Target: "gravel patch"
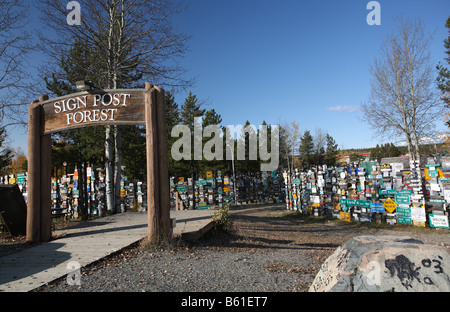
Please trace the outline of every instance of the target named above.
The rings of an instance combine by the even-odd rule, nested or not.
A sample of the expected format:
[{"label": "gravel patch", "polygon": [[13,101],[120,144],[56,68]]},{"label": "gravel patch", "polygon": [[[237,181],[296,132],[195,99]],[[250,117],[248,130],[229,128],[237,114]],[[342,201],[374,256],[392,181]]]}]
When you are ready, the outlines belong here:
[{"label": "gravel patch", "polygon": [[306,291],[325,260],[335,249],[353,236],[362,235],[409,235],[433,243],[444,245],[450,244],[449,232],[421,231],[416,229],[396,230],[360,226],[337,221],[331,221],[310,217],[285,216],[286,212],[282,207],[267,207],[236,210],[231,216],[233,226],[229,233],[209,233],[201,239],[192,243],[181,243],[174,247],[162,249],[134,246],[89,266],[81,269],[81,285],[69,286],[65,277],[53,282],[37,290],[44,292],[301,292]]}]

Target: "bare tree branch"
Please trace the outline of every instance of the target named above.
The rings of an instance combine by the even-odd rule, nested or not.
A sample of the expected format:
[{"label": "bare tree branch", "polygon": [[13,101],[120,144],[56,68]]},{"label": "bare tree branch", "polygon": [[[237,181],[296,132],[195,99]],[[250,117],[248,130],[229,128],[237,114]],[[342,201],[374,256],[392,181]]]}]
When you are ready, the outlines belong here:
[{"label": "bare tree branch", "polygon": [[32,49],[29,35],[24,31],[24,27],[27,20],[26,9],[25,5],[19,0],[0,0],[0,122],[2,126],[21,125],[26,124],[27,116],[23,109],[28,106],[26,92],[30,86],[28,73],[26,69],[26,58]]},{"label": "bare tree branch", "polygon": [[60,56],[66,53],[76,38],[82,38],[89,45],[95,47],[98,55],[97,59],[107,78],[107,85],[113,87],[114,76],[121,71],[137,65],[139,72],[143,74],[142,81],[148,81],[166,87],[186,87],[192,85],[192,79],[183,77],[187,73],[175,61],[187,51],[186,42],[189,38],[184,34],[173,30],[170,19],[175,14],[181,12],[182,7],[170,0],[134,1],[112,0],[81,0],[82,17],[80,26],[70,26],[65,22],[68,12],[64,4],[57,0],[40,0],[43,5],[44,21],[48,26],[58,32],[57,38],[50,38],[45,34],[40,34],[43,49],[55,62],[59,61]]},{"label": "bare tree branch", "polygon": [[429,56],[429,48],[431,37],[425,34],[424,26],[421,20],[407,21],[400,19],[396,21],[396,33],[389,36],[385,41],[380,51],[380,55],[371,68],[371,89],[368,102],[362,104],[364,119],[377,133],[383,136],[404,136],[408,145],[408,150],[412,159],[419,159],[419,143],[421,138],[434,134],[435,120],[439,120],[444,108],[433,88],[434,79]]}]

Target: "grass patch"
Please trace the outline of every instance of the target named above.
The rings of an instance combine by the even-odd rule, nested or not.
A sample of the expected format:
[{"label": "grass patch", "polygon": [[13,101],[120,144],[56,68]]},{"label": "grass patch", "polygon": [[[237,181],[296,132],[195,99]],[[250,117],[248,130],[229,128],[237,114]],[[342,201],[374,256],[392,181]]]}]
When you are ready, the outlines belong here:
[{"label": "grass patch", "polygon": [[276,218],[281,218],[294,221],[301,221],[302,223],[315,224],[322,224],[326,223],[333,222],[333,220],[326,217],[319,217],[311,215],[300,213],[299,211],[285,210],[275,210],[277,211],[272,211],[268,212],[267,216],[269,217]]},{"label": "grass patch", "polygon": [[342,226],[355,226],[365,228],[378,229],[382,229],[414,233],[445,234],[449,234],[449,230],[443,229],[439,229],[428,227],[419,227],[412,225],[402,224],[390,225],[384,222],[378,223],[374,222],[365,222],[357,221],[353,220],[349,222],[324,216],[315,216],[307,214],[302,213],[298,211],[286,210],[278,210],[274,211],[267,212],[267,217],[277,218],[281,218],[298,222],[304,224],[336,224]]}]

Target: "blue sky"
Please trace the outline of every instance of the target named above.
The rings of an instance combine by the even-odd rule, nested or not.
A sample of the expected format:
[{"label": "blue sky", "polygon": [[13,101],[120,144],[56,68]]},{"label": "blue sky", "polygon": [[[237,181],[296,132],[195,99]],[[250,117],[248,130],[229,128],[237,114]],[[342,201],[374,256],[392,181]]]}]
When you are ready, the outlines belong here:
[{"label": "blue sky", "polygon": [[[362,122],[358,106],[367,99],[369,92],[369,68],[377,55],[382,41],[393,28],[394,17],[414,18],[419,17],[423,20],[427,31],[434,34],[430,53],[434,64],[444,59],[443,41],[448,35],[444,22],[450,15],[450,0],[411,1],[389,0],[378,0],[381,7],[381,26],[370,26],[365,22],[370,10],[366,10],[367,0],[315,1],[289,0],[276,1],[258,0],[229,0],[225,1],[207,0],[185,0],[188,8],[173,19],[174,28],[191,36],[188,46],[190,50],[180,62],[188,71],[188,76],[197,76],[197,82],[191,89],[175,94],[176,101],[181,106],[189,90],[208,103],[207,109],[213,108],[222,115],[224,125],[242,125],[247,120],[258,127],[264,119],[269,124],[287,123],[295,120],[302,131],[309,130],[313,133],[316,128],[321,128],[334,137],[340,148],[357,148],[370,147],[383,142],[380,138],[375,137],[372,130]],[[9,133],[12,147],[20,146],[26,152],[26,135]]]},{"label": "blue sky", "polygon": [[[182,64],[194,75],[199,75],[196,85],[192,90],[199,98],[209,99],[210,106],[222,115],[223,124],[241,125],[248,119],[253,125],[260,125],[264,119],[269,124],[296,121],[302,131],[309,130],[313,133],[316,128],[321,128],[329,132],[341,147],[350,148],[370,147],[383,142],[362,122],[358,106],[367,99],[369,92],[369,67],[372,63],[384,38],[394,28],[393,17],[422,18],[428,31],[434,33],[431,55],[435,63],[444,59],[443,41],[448,35],[444,26],[446,20],[450,15],[450,0],[415,1],[381,0],[381,26],[369,26],[365,20],[370,11],[366,9],[367,0],[315,1],[285,0],[281,1],[251,0],[212,1],[195,0],[189,2],[189,8],[175,19],[176,28],[193,36],[190,45],[191,52],[183,59]],[[187,94],[176,95],[177,103],[182,104]]]}]

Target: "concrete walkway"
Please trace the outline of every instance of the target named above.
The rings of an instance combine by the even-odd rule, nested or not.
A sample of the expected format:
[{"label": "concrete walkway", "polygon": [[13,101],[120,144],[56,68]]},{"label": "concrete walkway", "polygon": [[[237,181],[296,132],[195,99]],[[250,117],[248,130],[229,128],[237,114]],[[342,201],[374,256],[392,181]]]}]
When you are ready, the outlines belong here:
[{"label": "concrete walkway", "polygon": [[[27,292],[68,274],[74,270],[74,264],[78,264],[82,267],[87,265],[122,249],[138,241],[147,235],[147,214],[128,212],[94,220],[66,229],[54,232],[54,237],[58,237],[50,242],[41,244],[13,254],[0,258],[0,292]],[[173,230],[174,237],[182,235],[182,239],[195,239],[199,237],[212,227],[212,218],[214,210],[187,210],[183,211],[171,211],[171,218],[176,218],[176,226]]]}]

